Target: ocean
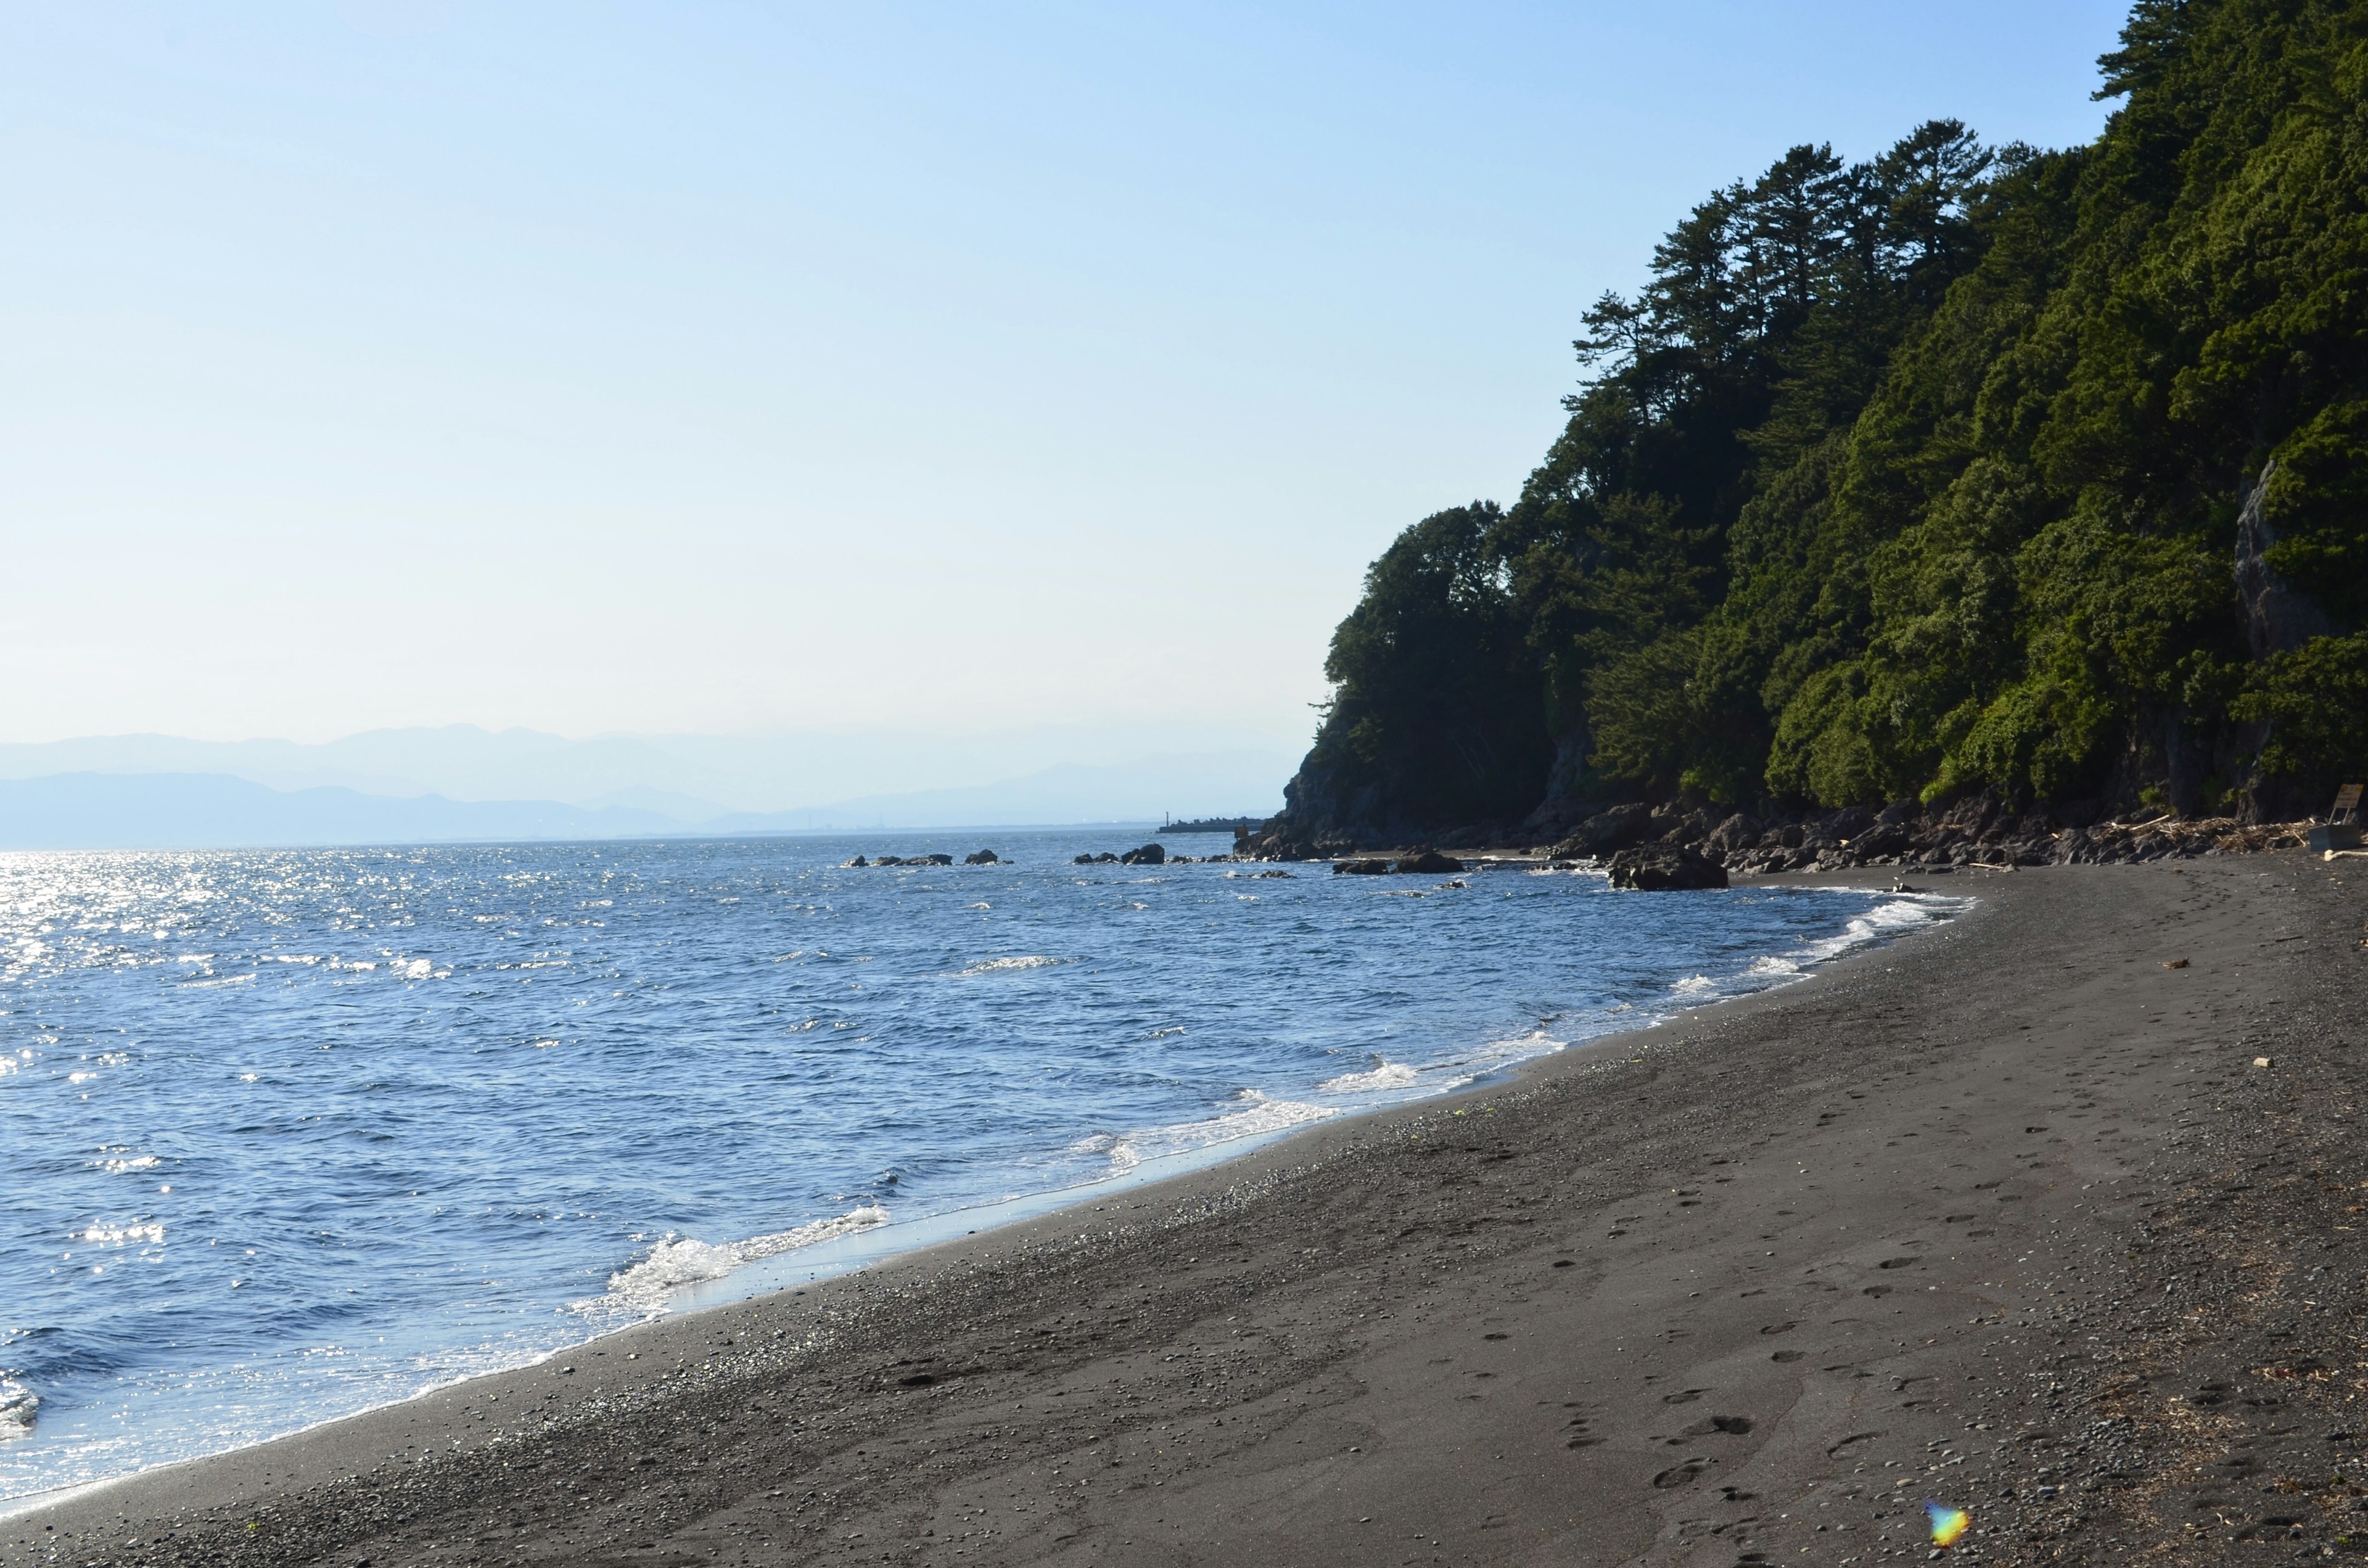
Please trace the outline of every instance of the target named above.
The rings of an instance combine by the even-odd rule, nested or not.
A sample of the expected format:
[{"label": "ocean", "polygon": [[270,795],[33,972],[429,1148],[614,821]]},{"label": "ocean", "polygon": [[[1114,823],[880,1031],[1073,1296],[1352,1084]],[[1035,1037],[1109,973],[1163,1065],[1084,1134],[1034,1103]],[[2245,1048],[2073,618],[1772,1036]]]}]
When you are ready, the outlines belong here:
[{"label": "ocean", "polygon": [[[1130,848],[1142,832],[1085,830],[380,849],[0,855],[0,1511],[92,1481],[249,1443],[540,1357],[651,1315],[799,1280],[1238,1151],[1301,1126],[1471,1085],[1528,1060],[1706,1001],[1783,983],[1843,952],[1946,918],[1962,900],[1794,886],[1683,894],[1613,893],[1595,873],[1494,869],[1454,877],[1332,877],[1324,864],[1073,865],[1076,853]],[[845,867],[852,855],[952,853],[949,867]],[[1171,851],[1216,854],[1228,840],[1179,836]],[[989,846],[1002,864],[958,863]]]}]

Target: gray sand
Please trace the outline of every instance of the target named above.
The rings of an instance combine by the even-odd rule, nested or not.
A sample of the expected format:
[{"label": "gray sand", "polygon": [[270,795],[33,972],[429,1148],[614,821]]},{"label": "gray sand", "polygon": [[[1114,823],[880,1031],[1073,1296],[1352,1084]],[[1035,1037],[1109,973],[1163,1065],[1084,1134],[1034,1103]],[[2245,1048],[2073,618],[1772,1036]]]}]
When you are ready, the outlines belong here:
[{"label": "gray sand", "polygon": [[1232,1164],[815,1286],[645,1326],[558,1359],[243,1452],[158,1471],[0,1524],[6,1562],[396,1565],[483,1563],[1851,1563],[1926,1553],[1924,1499],[1968,1506],[1975,1527],[1952,1554],[1989,1562],[2109,1562],[2180,1547],[2180,1562],[2286,1562],[2358,1549],[2346,1532],[2368,1490],[2368,1173],[2354,1122],[2363,1040],[2361,869],[2288,854],[1952,878],[1931,886],[1985,901],[1954,925],[1835,964],[1809,982],[1554,1058],[1505,1086],[1310,1132]]}]

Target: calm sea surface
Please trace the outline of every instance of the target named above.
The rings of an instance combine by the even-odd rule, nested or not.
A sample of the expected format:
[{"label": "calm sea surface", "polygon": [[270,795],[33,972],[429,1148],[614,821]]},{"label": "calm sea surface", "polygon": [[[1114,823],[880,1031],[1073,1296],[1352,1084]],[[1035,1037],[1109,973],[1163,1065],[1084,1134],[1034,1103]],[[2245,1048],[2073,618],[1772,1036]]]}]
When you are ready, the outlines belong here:
[{"label": "calm sea surface", "polygon": [[[1782,982],[1841,951],[1946,916],[1951,901],[1811,889],[1616,895],[1592,874],[1490,871],[1462,878],[1334,878],[1322,864],[1261,877],[1258,866],[1073,867],[1071,855],[1138,842],[1115,830],[962,835],[188,854],[0,855],[0,1501],[239,1445],[537,1357],[692,1299],[812,1275],[979,1222],[983,1205],[1133,1178],[1313,1121],[1435,1093],[1681,1006]],[[985,843],[1013,863],[922,869],[842,868],[852,853],[966,852]]]}]

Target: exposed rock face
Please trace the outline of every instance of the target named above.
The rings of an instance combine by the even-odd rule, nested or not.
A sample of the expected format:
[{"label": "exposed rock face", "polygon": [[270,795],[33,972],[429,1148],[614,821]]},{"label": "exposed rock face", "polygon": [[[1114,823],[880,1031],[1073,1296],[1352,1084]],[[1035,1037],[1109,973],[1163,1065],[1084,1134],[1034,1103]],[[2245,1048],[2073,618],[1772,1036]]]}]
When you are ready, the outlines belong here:
[{"label": "exposed rock face", "polygon": [[1619,852],[1610,861],[1610,878],[1612,887],[1638,891],[1670,891],[1728,887],[1729,881],[1725,869],[1689,846],[1655,844]]},{"label": "exposed rock face", "polygon": [[999,858],[996,852],[990,848],[983,848],[964,858],[964,865],[990,865],[999,863]]},{"label": "exposed rock face", "polygon": [[1606,854],[1634,844],[1646,836],[1654,817],[1652,807],[1640,802],[1615,806],[1586,819],[1569,837],[1554,846],[1552,852],[1555,858],[1577,858]]},{"label": "exposed rock face", "polygon": [[2277,468],[2273,459],[2266,464],[2247,494],[2239,516],[2233,573],[2246,614],[2248,633],[2253,657],[2258,660],[2296,649],[2312,637],[2328,634],[2333,628],[2317,605],[2289,588],[2267,565],[2265,556],[2278,538],[2265,517],[2264,496]]},{"label": "exposed rock face", "polygon": [[1161,865],[1167,861],[1167,856],[1164,846],[1156,843],[1151,843],[1128,851],[1119,857],[1120,863],[1130,865]]}]

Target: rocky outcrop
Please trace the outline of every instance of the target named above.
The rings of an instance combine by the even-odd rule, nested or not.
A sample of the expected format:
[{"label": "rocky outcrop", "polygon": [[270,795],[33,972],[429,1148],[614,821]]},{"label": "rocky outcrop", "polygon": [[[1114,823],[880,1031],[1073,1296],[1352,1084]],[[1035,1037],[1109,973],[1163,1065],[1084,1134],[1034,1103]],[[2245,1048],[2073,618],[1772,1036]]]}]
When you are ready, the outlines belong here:
[{"label": "rocky outcrop", "polygon": [[1160,865],[1165,863],[1168,858],[1164,846],[1156,843],[1150,843],[1125,852],[1118,857],[1120,863],[1130,865]]},{"label": "rocky outcrop", "polygon": [[990,848],[983,848],[964,858],[964,865],[991,865],[1000,863],[998,854]]},{"label": "rocky outcrop", "polygon": [[2278,467],[2273,460],[2267,463],[2247,494],[2239,514],[2233,573],[2246,617],[2248,638],[2256,661],[2300,648],[2308,640],[2333,631],[2328,618],[2314,602],[2291,589],[2270,568],[2265,558],[2278,539],[2265,514],[2265,497]]},{"label": "rocky outcrop", "polygon": [[1651,806],[1640,802],[1615,806],[1588,817],[1566,838],[1554,846],[1552,853],[1557,858],[1580,858],[1609,854],[1639,842],[1649,835],[1654,814]]},{"label": "rocky outcrop", "polygon": [[1610,881],[1614,888],[1648,892],[1726,888],[1729,884],[1728,873],[1719,865],[1689,846],[1656,844],[1619,851],[1609,862]]},{"label": "rocky outcrop", "polygon": [[1391,862],[1384,858],[1356,858],[1336,861],[1332,869],[1335,875],[1387,875],[1391,869]]},{"label": "rocky outcrop", "polygon": [[1395,862],[1394,869],[1398,874],[1459,874],[1466,869],[1462,861],[1435,850],[1423,850],[1402,858]]},{"label": "rocky outcrop", "polygon": [[[2256,824],[2231,817],[2200,818],[2158,811],[2100,821],[2096,804],[2077,802],[2043,811],[2020,810],[1983,793],[1930,806],[1910,800],[1887,806],[1802,811],[1762,801],[1747,811],[1687,801],[1653,805],[1633,801],[1595,811],[1544,853],[1558,860],[1608,862],[1635,848],[1689,849],[1731,876],[1879,866],[1938,872],[1959,867],[2002,868],[2065,863],[2118,862],[2305,846],[2308,822]],[[1389,858],[1333,850],[1319,857],[1314,846],[1271,834],[1246,844],[1240,858],[1333,858],[1351,873],[1389,869]],[[1408,848],[1397,856],[1401,866],[1418,852]]]}]

